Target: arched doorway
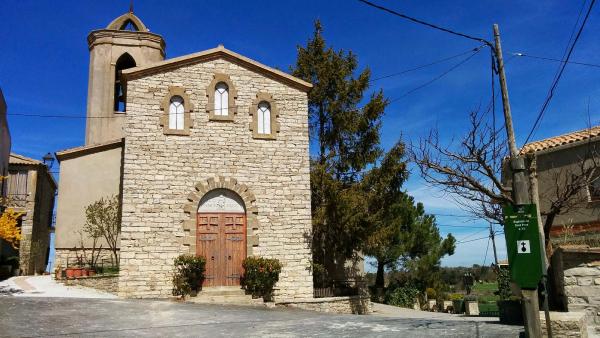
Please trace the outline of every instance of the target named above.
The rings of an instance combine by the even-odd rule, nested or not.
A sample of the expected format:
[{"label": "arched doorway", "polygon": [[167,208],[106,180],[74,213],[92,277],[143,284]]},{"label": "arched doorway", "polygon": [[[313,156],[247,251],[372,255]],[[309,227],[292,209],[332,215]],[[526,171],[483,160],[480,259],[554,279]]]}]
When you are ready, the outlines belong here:
[{"label": "arched doorway", "polygon": [[240,278],[242,274],[242,262],[246,255],[246,212],[243,200],[233,191],[226,189],[214,189],[205,194],[201,199],[198,207],[197,220],[197,235],[196,254],[206,257],[206,268],[204,286],[233,286],[240,285]]}]

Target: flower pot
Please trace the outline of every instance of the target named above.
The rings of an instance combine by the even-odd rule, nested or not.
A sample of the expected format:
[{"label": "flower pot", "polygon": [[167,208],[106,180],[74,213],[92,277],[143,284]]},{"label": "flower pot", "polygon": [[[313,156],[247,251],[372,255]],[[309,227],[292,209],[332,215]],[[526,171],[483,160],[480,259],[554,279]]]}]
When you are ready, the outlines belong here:
[{"label": "flower pot", "polygon": [[81,277],[82,275],[82,270],[84,269],[78,268],[73,268],[73,277],[76,278]]},{"label": "flower pot", "polygon": [[522,306],[520,300],[504,300],[497,302],[499,310],[499,315],[500,323],[504,324],[515,325],[524,325],[523,319]]},{"label": "flower pot", "polygon": [[96,273],[96,271],[92,269],[89,269],[88,272],[88,276],[90,276],[90,277],[95,275]]},{"label": "flower pot", "polygon": [[470,300],[472,301],[465,301],[464,306],[465,304],[465,311],[466,315],[471,316],[479,316],[479,310],[478,301],[474,301]]},{"label": "flower pot", "polygon": [[456,300],[454,300],[452,301],[453,305],[453,313],[458,314],[462,314],[464,311],[464,300],[460,299]]},{"label": "flower pot", "polygon": [[83,268],[85,269],[81,269],[81,276],[83,277],[87,277],[88,275],[88,271],[90,270]]},{"label": "flower pot", "polygon": [[66,278],[69,278],[70,279],[75,277],[75,268],[68,268],[65,270],[66,274]]}]

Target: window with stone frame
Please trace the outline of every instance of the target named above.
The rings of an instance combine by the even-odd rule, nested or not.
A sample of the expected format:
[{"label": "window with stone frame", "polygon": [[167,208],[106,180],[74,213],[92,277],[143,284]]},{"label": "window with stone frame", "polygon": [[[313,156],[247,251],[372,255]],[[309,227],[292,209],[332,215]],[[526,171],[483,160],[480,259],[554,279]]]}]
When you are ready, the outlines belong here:
[{"label": "window with stone frame", "polygon": [[162,101],[161,108],[164,112],[160,118],[160,124],[163,128],[163,133],[167,135],[189,135],[192,124],[191,113],[193,110],[193,105],[189,97],[186,93],[184,89],[180,87],[170,86],[167,94]]},{"label": "window with stone frame", "polygon": [[225,74],[215,73],[213,78],[206,91],[208,100],[206,109],[209,114],[209,120],[214,121],[234,121],[234,116],[237,112],[235,101],[237,98],[237,93],[233,84],[229,76]]},{"label": "window with stone frame", "polygon": [[272,95],[265,93],[258,93],[250,108],[250,114],[252,117],[252,121],[250,125],[250,129],[253,134],[253,138],[260,139],[276,139],[277,135],[280,131],[279,124],[277,120],[279,113],[275,102],[273,99]]},{"label": "window with stone frame", "polygon": [[169,110],[169,129],[178,130],[183,130],[184,126],[184,101],[182,97],[177,95],[171,97],[170,101]]}]

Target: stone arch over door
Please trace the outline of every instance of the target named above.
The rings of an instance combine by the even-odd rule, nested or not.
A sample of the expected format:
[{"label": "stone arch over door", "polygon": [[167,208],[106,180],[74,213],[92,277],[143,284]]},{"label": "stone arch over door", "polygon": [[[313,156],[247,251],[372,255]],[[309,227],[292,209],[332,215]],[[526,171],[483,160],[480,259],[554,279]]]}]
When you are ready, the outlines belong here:
[{"label": "stone arch over door", "polygon": [[240,184],[236,179],[219,176],[204,180],[197,183],[194,190],[188,194],[187,198],[188,202],[184,207],[184,212],[189,216],[183,223],[184,236],[183,239],[183,245],[187,247],[187,254],[196,255],[196,245],[197,241],[196,234],[198,208],[203,197],[210,192],[217,189],[227,189],[236,193],[241,199],[245,207],[247,227],[246,238],[246,252],[247,256],[253,255],[253,248],[259,245],[259,239],[256,233],[259,228],[258,217],[258,209],[256,205],[256,199],[254,195],[245,184]]}]

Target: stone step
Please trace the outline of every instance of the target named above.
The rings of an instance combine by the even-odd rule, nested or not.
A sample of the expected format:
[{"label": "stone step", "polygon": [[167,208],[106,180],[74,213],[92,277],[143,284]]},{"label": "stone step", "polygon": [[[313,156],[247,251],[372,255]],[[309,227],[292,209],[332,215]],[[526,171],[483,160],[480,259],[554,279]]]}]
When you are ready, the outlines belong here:
[{"label": "stone step", "polygon": [[245,291],[239,287],[205,287],[198,293],[198,297],[203,296],[245,296]]},{"label": "stone step", "polygon": [[253,304],[254,302],[251,296],[199,296],[190,298],[190,301],[196,303],[204,303],[225,304]]}]

